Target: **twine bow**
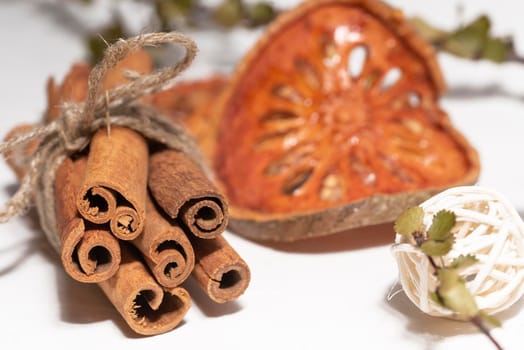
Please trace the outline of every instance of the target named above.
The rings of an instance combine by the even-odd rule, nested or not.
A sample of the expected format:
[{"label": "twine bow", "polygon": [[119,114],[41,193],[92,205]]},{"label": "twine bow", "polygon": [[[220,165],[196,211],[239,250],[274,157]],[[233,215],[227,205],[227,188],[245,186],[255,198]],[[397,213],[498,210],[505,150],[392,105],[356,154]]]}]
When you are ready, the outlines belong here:
[{"label": "twine bow", "polygon": [[[91,134],[107,123],[131,128],[150,139],[187,154],[208,172],[199,150],[194,141],[181,126],[166,119],[151,108],[135,102],[140,97],[160,91],[169,87],[170,82],[190,65],[196,54],[197,48],[193,40],[177,32],[169,33],[152,33],[140,35],[126,40],[121,39],[106,49],[103,59],[91,72],[89,76],[87,98],[85,104],[67,103],[62,106],[60,118],[41,127],[36,127],[29,132],[17,136],[0,144],[0,154],[5,154],[35,139],[41,140],[37,149],[29,161],[26,172],[16,193],[5,203],[5,207],[0,210],[0,223],[5,223],[12,217],[22,215],[35,203],[41,225],[51,243],[58,249],[59,245],[56,224],[54,202],[54,180],[56,170],[66,156],[81,150],[89,144]],[[137,77],[130,83],[117,87],[104,95],[100,95],[103,79],[107,71],[112,68],[129,53],[146,46],[155,46],[168,43],[177,44],[185,48],[185,56],[175,65],[163,68],[149,74]]]}]

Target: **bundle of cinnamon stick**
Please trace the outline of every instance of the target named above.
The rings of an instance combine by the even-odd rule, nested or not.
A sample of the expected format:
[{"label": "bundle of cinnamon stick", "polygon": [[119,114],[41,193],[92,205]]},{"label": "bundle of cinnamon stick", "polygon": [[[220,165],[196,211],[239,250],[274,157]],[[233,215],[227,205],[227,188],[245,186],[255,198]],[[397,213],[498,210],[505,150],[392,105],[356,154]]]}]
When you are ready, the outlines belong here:
[{"label": "bundle of cinnamon stick", "polygon": [[[186,154],[150,142],[137,132],[125,127],[113,126],[97,131],[92,137],[88,148],[66,158],[57,169],[54,183],[55,205],[61,263],[69,276],[78,281],[86,283],[97,283],[130,327],[139,334],[152,335],[169,331],[178,325],[190,307],[192,298],[182,285],[191,276],[213,301],[222,303],[236,299],[246,290],[250,280],[249,267],[222,235],[228,224],[228,204],[202,168]],[[62,83],[58,87],[51,78],[48,83],[48,108],[44,116],[44,124],[58,118],[60,105],[69,101],[80,103],[87,97],[87,82],[90,68],[86,63],[73,66]],[[152,71],[152,61],[146,51],[136,51],[118,63],[104,78],[104,88],[108,90],[127,82],[126,71],[131,70],[141,74]],[[36,139],[14,154],[7,155],[6,160],[20,179],[28,169],[24,159],[29,159],[39,143]],[[22,124],[7,135],[8,140],[32,126]]]}]

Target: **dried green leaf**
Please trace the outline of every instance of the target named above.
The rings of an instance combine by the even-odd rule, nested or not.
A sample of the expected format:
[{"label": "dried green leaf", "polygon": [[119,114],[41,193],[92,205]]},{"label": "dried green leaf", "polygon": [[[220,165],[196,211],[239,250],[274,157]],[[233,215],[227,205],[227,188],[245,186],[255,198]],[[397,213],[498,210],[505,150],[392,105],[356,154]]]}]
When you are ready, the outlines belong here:
[{"label": "dried green leaf", "polygon": [[156,7],[158,14],[162,16],[167,18],[176,16],[180,16],[187,15],[191,9],[193,4],[193,0],[155,0]]},{"label": "dried green leaf", "polygon": [[243,18],[243,6],[241,0],[224,0],[221,4],[216,7],[214,11],[213,16],[218,23],[223,26],[230,28],[238,24]]},{"label": "dried green leaf", "polygon": [[447,254],[452,248],[454,242],[453,237],[445,241],[441,241],[429,240],[424,242],[420,247],[423,252],[427,255],[432,256],[443,256]]},{"label": "dried green leaf", "polygon": [[489,18],[486,16],[480,16],[469,24],[458,29],[450,34],[443,44],[443,48],[447,51],[460,57],[467,58],[478,58],[484,47],[491,24]]},{"label": "dried green leaf", "polygon": [[434,293],[430,293],[430,299],[438,305],[445,307],[441,300],[439,296],[436,292],[432,292]]},{"label": "dried green leaf", "polygon": [[501,322],[493,316],[489,315],[483,311],[479,311],[478,315],[482,320],[484,322],[491,326],[491,327],[498,328],[502,326]]},{"label": "dried green leaf", "polygon": [[416,206],[407,209],[399,215],[394,225],[394,231],[402,235],[410,235],[421,230],[423,222],[424,212],[422,208],[418,206]]},{"label": "dried green leaf", "polygon": [[120,20],[116,20],[112,25],[104,29],[99,33],[88,38],[87,37],[87,42],[88,50],[90,58],[89,58],[92,63],[96,63],[100,61],[103,56],[108,44],[112,44],[117,40],[124,37],[124,30]]},{"label": "dried green leaf", "polygon": [[467,318],[472,318],[478,314],[479,310],[475,300],[467,288],[464,279],[461,277],[456,269],[443,268],[439,269],[437,277],[439,281],[439,287],[437,288],[437,292],[440,299],[445,307]]},{"label": "dried green leaf", "polygon": [[510,54],[513,49],[511,42],[507,40],[502,39],[498,38],[487,38],[485,43],[484,48],[481,54],[481,58],[487,59],[494,62],[499,63],[506,61]]},{"label": "dried green leaf", "polygon": [[469,254],[467,255],[461,255],[453,260],[450,265],[449,267],[451,268],[458,269],[456,270],[464,269],[477,263],[478,259],[473,255]]},{"label": "dried green leaf", "polygon": [[427,233],[428,237],[433,240],[439,241],[443,241],[448,240],[451,235],[450,231],[455,225],[456,221],[456,217],[454,213],[450,211],[446,210],[442,210],[434,215],[432,223]]},{"label": "dried green leaf", "polygon": [[173,2],[177,4],[177,5],[181,10],[182,11],[186,13],[190,11],[194,4],[192,3],[195,1],[191,0],[170,0]]},{"label": "dried green leaf", "polygon": [[445,31],[439,29],[433,26],[423,19],[419,17],[414,17],[409,20],[410,24],[414,27],[415,31],[419,33],[423,38],[431,43],[436,43],[440,42],[446,38],[449,34]]},{"label": "dried green leaf", "polygon": [[512,37],[495,37],[490,32],[491,26],[490,19],[486,16],[480,16],[470,23],[455,30],[449,31],[445,31],[433,26],[420,17],[414,17],[409,20],[415,31],[436,48],[462,58],[469,59],[485,59],[496,63],[500,63],[512,61],[524,63],[524,58],[517,53],[515,49]]},{"label": "dried green leaf", "polygon": [[274,8],[270,3],[264,2],[259,2],[247,7],[246,12],[246,17],[249,22],[251,26],[257,26],[264,25],[270,22],[276,16],[276,12]]},{"label": "dried green leaf", "polygon": [[171,24],[175,21],[188,16],[193,4],[193,0],[155,0],[155,5],[156,14],[160,22],[162,30],[167,31],[172,30],[173,25]]}]

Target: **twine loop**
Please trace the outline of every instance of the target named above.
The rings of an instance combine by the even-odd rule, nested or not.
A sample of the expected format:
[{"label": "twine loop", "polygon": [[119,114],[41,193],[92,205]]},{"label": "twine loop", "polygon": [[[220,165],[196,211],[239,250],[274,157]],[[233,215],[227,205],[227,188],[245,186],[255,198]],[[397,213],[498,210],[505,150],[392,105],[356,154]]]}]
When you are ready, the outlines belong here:
[{"label": "twine loop", "polygon": [[[143,34],[126,40],[121,39],[107,48],[100,63],[93,68],[89,76],[88,85],[88,94],[85,103],[64,103],[61,107],[61,114],[58,119],[42,126],[37,126],[28,132],[16,136],[0,144],[0,154],[9,153],[35,139],[41,140],[38,147],[31,158],[27,160],[27,170],[16,193],[6,202],[4,208],[0,209],[0,223],[7,222],[10,218],[24,214],[32,205],[36,205],[41,225],[51,243],[57,248],[58,244],[54,202],[54,179],[56,170],[65,157],[83,149],[89,144],[92,133],[106,124],[128,127],[140,133],[146,138],[162,143],[168,147],[186,153],[209,174],[197,145],[182,126],[164,118],[153,109],[136,102],[140,97],[169,88],[173,79],[190,65],[196,54],[197,48],[193,40],[177,32]],[[147,75],[134,76],[130,83],[116,87],[104,95],[100,94],[105,74],[131,52],[147,46],[156,46],[169,43],[179,45],[186,49],[184,57],[174,65],[159,69]]]}]

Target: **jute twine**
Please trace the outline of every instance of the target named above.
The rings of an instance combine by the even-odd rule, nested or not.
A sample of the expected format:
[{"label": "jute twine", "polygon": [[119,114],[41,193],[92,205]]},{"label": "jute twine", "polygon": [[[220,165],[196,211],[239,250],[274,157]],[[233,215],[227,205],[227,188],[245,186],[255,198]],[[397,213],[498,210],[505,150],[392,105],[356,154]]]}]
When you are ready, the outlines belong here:
[{"label": "jute twine", "polygon": [[[161,116],[152,108],[139,104],[136,100],[142,96],[154,93],[168,88],[173,79],[190,65],[196,54],[197,48],[193,40],[177,32],[144,34],[125,40],[121,39],[106,49],[103,59],[90,73],[88,84],[88,95],[85,103],[65,103],[61,108],[61,114],[58,119],[43,126],[37,126],[28,133],[22,134],[0,144],[0,154],[5,154],[35,139],[41,140],[37,149],[27,163],[27,171],[14,195],[8,200],[0,211],[0,223],[4,223],[13,217],[23,215],[35,204],[41,226],[51,244],[59,251],[60,244],[55,214],[54,183],[56,170],[66,157],[85,148],[89,143],[93,133],[105,125],[112,125],[128,127],[138,132],[148,139],[161,143],[172,149],[186,153],[209,174],[197,145],[181,126]],[[185,56],[175,65],[163,68],[146,75],[135,77],[132,82],[118,87],[104,94],[100,92],[105,74],[131,52],[147,46],[155,46],[168,43],[180,45],[186,49]]]}]

